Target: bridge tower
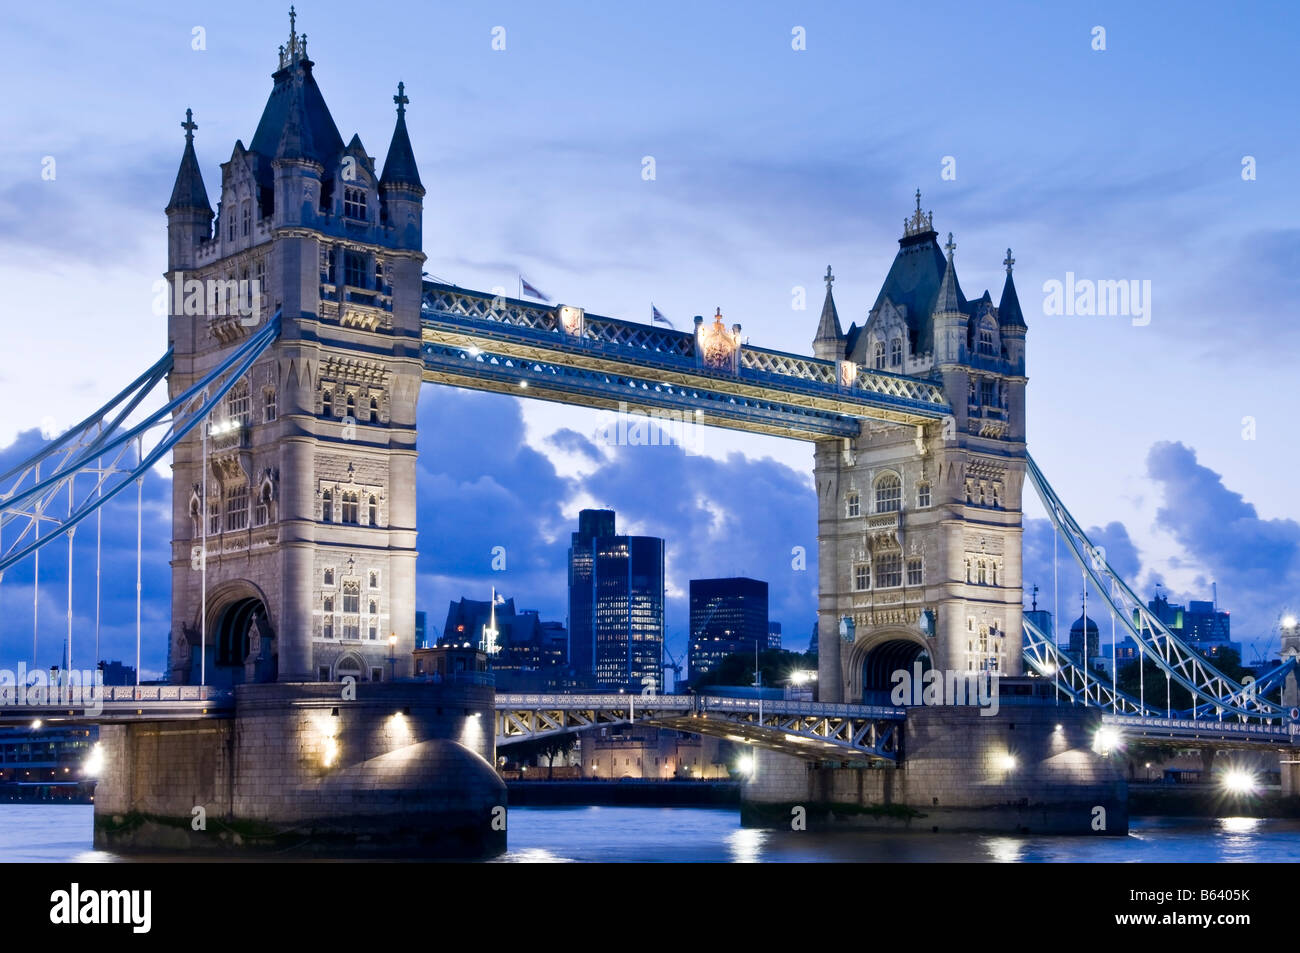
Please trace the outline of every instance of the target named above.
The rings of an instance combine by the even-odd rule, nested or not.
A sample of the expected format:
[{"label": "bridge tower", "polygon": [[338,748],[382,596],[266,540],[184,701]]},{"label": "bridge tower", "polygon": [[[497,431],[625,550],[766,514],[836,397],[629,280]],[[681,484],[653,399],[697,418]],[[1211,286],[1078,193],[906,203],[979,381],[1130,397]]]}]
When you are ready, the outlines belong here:
[{"label": "bridge tower", "polygon": [[282,312],[282,334],[211,415],[206,436],[197,428],[174,452],[172,625],[168,662],[172,682],[222,684],[336,679],[349,674],[368,681],[408,673],[414,641],[416,549],[416,410],[422,374],[420,351],[423,192],[404,117],[408,99],[398,83],[396,124],[381,175],[356,134],[345,145],[314,77],[305,34],[297,34],[291,10],[291,31],[272,78],[274,84],[249,147],[238,141],[223,169],[217,212],[210,205],[194,149],[194,124],[187,111],[185,150],[167,211],[168,231],[169,340],[176,356],[169,387],[175,396],[221,362],[278,309]]},{"label": "bridge tower", "polygon": [[892,672],[921,664],[947,670],[1021,674],[1021,497],[1025,468],[1025,325],[1012,277],[1013,258],[1007,250],[1005,288],[996,307],[987,291],[977,300],[966,299],[957,280],[952,235],[941,250],[931,213],[922,214],[919,191],[897,255],[864,325],[841,331],[828,268],[826,296],[814,345],[816,357],[844,362],[840,378],[861,368],[928,379],[941,383],[953,413],[943,421],[917,428],[865,421],[857,438],[820,441],[815,448],[814,472],[819,506],[819,682],[822,701],[886,700]]}]

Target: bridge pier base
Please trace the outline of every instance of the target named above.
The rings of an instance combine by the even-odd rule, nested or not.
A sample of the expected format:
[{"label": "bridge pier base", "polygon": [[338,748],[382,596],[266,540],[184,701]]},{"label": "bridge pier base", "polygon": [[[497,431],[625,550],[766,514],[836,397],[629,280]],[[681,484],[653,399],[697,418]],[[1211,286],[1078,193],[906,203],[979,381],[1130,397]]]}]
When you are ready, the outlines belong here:
[{"label": "bridge pier base", "polygon": [[233,717],[206,720],[135,722],[101,727],[104,772],[95,792],[95,847],[116,852],[247,852],[265,850],[289,856],[479,857],[504,851],[506,789],[494,770],[493,693],[490,687],[464,684],[362,683],[355,686],[355,699],[346,699],[340,683],[242,685],[237,691]]},{"label": "bridge pier base", "polygon": [[791,828],[867,828],[927,832],[981,832],[1051,834],[1124,835],[1128,830],[1127,789],[1122,764],[1092,751],[1093,737],[1100,723],[1100,712],[1065,706],[1036,705],[1008,707],[989,717],[973,707],[918,707],[909,709],[903,735],[903,758],[898,765],[810,762],[777,752],[756,750],[754,778],[742,789],[742,821],[746,826]]}]

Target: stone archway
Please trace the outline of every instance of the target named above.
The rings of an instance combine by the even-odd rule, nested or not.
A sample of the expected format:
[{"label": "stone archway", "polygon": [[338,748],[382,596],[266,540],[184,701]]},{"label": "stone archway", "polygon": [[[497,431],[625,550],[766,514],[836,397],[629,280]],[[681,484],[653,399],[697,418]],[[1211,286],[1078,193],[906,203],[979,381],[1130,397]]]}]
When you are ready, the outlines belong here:
[{"label": "stone archway", "polygon": [[889,696],[894,684],[892,676],[901,669],[912,673],[917,662],[921,663],[923,672],[929,670],[934,664],[930,646],[919,636],[905,631],[896,631],[878,634],[855,645],[850,655],[848,672],[850,697],[871,704],[891,704]]},{"label": "stone archway", "polygon": [[[208,685],[231,686],[248,682],[272,682],[276,680],[278,663],[275,634],[267,604],[260,590],[250,583],[240,582],[221,587],[210,595],[207,619],[205,675]],[[191,669],[197,669],[199,652],[195,652]],[[191,681],[197,681],[197,671],[191,671]]]}]

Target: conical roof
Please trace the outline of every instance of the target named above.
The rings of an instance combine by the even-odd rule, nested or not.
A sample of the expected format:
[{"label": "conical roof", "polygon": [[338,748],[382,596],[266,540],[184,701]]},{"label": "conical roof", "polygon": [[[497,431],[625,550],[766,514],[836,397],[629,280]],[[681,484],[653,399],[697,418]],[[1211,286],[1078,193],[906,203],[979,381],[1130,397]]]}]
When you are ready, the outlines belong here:
[{"label": "conical roof", "polygon": [[186,109],[186,122],[181,124],[186,130],[186,144],[166,212],[182,209],[194,209],[212,212],[193,144],[193,131],[197,126],[192,119],[192,110]]},{"label": "conical roof", "polygon": [[404,83],[399,83],[398,94],[393,98],[397,106],[397,119],[380,180],[380,185],[405,185],[423,189],[405,121],[405,106],[409,101],[404,92]]}]

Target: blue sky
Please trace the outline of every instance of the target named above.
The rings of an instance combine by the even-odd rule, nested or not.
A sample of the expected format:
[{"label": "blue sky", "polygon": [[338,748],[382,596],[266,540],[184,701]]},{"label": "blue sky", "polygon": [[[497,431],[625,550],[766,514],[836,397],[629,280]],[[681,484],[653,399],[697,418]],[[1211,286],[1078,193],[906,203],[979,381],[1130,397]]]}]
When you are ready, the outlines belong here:
[{"label": "blue sky", "polygon": [[[411,136],[426,186],[426,270],[463,286],[513,288],[519,272],[554,297],[602,313],[645,321],[651,299],[680,327],[717,306],[757,345],[808,352],[829,262],[841,319],[862,321],[882,282],[917,187],[940,232],[955,232],[958,272],[967,295],[1000,288],[1005,247],[1012,246],[1029,335],[1029,447],[1064,499],[1147,593],[1158,578],[1180,597],[1204,598],[1214,580],[1240,639],[1267,641],[1281,609],[1300,603],[1300,533],[1292,489],[1297,462],[1293,359],[1300,352],[1295,41],[1300,15],[1292,5],[1259,4],[1228,14],[1220,4],[921,4],[706,4],[477,4],[473,6],[297,4],[321,88],[345,139],[353,132],[381,159],[391,131],[394,86],[406,81]],[[43,420],[63,427],[103,401],[165,348],[165,321],[152,315],[153,284],[165,266],[165,205],[183,142],[179,121],[194,108],[197,149],[211,195],[236,138],[251,140],[288,19],[265,4],[54,4],[9,12],[0,77],[10,92],[0,158],[0,276],[5,282],[0,455],[15,460]],[[595,413],[426,386],[421,401],[421,603],[439,625],[448,601],[498,585],[522,604],[562,619],[563,551],[581,505],[615,505],[626,529],[669,538],[671,644],[680,649],[687,578],[744,571],[770,579],[774,613],[802,649],[815,607],[814,576],[789,571],[790,546],[814,548],[809,445],[711,431],[706,453],[592,446]],[[1043,283],[1066,276],[1152,281],[1152,322],[1043,314]],[[31,592],[18,569],[0,585],[0,659],[30,653]],[[167,624],[165,479],[157,479],[145,616],[159,629]],[[133,571],[117,598],[105,655],[134,656]],[[56,574],[42,608],[41,639],[56,653],[64,624]],[[1026,584],[1050,577],[1041,525],[1027,523]],[[512,553],[505,575],[487,571],[492,545]],[[145,668],[160,665],[162,638],[146,642]],[[808,310],[792,309],[793,288],[807,288]],[[462,452],[487,432],[494,452]],[[1258,177],[1243,181],[1242,157],[1254,156]],[[1093,27],[1106,28],[1106,50],[1093,50]],[[54,181],[41,179],[44,156],[57,161]],[[505,27],[506,50],[491,49],[495,26]],[[806,50],[791,49],[793,28],[805,29]],[[654,156],[656,179],[642,179],[643,157]],[[459,526],[468,499],[482,519]],[[956,179],[940,178],[945,156],[955,159]],[[206,50],[192,49],[193,28],[202,27]],[[94,604],[76,605],[78,629]]]}]

